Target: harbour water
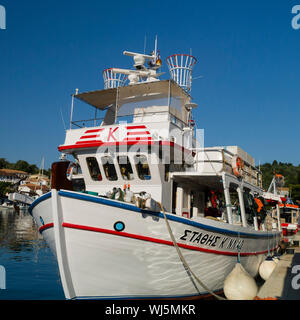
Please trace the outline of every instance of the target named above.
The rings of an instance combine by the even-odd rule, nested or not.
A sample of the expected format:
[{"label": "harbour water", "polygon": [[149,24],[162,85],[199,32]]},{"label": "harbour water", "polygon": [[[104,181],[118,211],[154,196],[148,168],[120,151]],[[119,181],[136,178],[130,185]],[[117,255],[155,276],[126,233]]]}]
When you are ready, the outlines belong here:
[{"label": "harbour water", "polygon": [[[12,209],[0,209],[0,266],[5,267],[5,285],[0,286],[0,300],[63,300],[65,299],[59,275],[59,271],[57,263],[52,253],[40,234],[30,214],[26,211],[17,212]],[[3,268],[1,268],[2,273],[3,278]]]}]

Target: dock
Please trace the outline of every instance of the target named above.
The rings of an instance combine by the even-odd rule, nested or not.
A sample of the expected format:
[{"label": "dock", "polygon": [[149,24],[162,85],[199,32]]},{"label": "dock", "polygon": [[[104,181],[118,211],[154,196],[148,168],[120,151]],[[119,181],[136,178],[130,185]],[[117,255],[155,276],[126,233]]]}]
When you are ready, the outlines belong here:
[{"label": "dock", "polygon": [[[280,255],[280,260],[277,265],[270,277],[262,286],[259,290],[257,295],[260,299],[275,298],[279,300],[300,300],[300,288],[298,289],[292,286],[292,282],[293,278],[296,283],[300,286],[300,246],[293,246],[288,249],[294,249],[294,254],[284,253],[281,257]],[[292,273],[292,268],[297,265],[299,266],[297,273]],[[299,241],[300,239],[300,234],[299,231],[294,240]],[[295,281],[295,279],[298,274],[298,276]]]}]

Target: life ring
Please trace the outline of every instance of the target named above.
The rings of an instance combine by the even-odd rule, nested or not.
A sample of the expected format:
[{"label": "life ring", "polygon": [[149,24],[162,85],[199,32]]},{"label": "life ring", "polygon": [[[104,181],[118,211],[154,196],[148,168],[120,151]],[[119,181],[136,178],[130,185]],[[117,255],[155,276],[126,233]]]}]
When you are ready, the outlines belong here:
[{"label": "life ring", "polygon": [[232,166],[233,172],[235,176],[240,177],[242,176],[242,171],[244,167],[244,161],[238,156],[234,156],[232,159]]},{"label": "life ring", "polygon": [[76,171],[77,167],[76,163],[72,162],[73,163],[70,163],[68,167],[66,172],[66,176],[69,181],[72,181],[72,177],[75,172],[73,171]]},{"label": "life ring", "polygon": [[72,167],[70,165],[67,169],[66,173],[67,179],[68,177],[68,180],[71,175],[72,171]]}]

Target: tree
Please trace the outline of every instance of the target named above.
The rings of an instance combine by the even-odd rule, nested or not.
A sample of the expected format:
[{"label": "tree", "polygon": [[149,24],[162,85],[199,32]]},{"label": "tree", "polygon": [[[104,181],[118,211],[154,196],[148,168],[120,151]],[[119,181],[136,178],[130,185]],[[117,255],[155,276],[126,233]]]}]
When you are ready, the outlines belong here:
[{"label": "tree", "polygon": [[8,160],[7,162],[5,158],[0,158],[0,169],[7,168],[8,168],[9,163]]},{"label": "tree", "polygon": [[[26,172],[30,174],[38,174],[40,170],[39,169],[36,164],[29,164],[27,161],[23,160],[18,160],[16,163],[12,163],[8,162],[5,158],[0,158],[0,169],[10,169],[22,171]],[[52,169],[47,169],[49,170],[44,170],[44,174],[50,176],[50,170]]]},{"label": "tree", "polygon": [[10,192],[11,190],[12,192],[12,187],[13,185],[11,183],[7,182],[0,182],[0,198],[4,198],[6,197],[6,193]]},{"label": "tree", "polygon": [[33,165],[29,165],[27,171],[28,173],[33,174],[37,174],[39,171],[38,167],[34,164]]},{"label": "tree", "polygon": [[278,162],[275,159],[272,164],[268,163],[264,164],[260,167],[263,177],[263,189],[267,190],[273,178],[274,173],[281,174],[285,177],[285,187],[290,188],[292,192],[291,195],[293,201],[295,202],[300,199],[300,166],[294,166],[290,163],[286,163]]},{"label": "tree", "polygon": [[23,160],[18,160],[14,166],[14,169],[17,170],[28,172],[29,166],[30,166],[28,162]]}]

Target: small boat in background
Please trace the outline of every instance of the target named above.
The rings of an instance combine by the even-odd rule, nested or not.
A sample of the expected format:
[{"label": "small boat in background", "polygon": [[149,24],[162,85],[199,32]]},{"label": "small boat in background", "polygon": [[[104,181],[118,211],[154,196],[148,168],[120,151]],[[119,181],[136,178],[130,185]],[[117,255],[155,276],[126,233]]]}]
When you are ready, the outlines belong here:
[{"label": "small boat in background", "polygon": [[300,210],[299,206],[294,204],[292,200],[289,196],[289,188],[284,188],[285,180],[283,175],[279,174],[275,174],[270,184],[268,191],[264,195],[265,199],[269,202],[270,205],[273,205],[272,217],[279,222],[282,232],[283,240],[286,242],[290,242],[293,240],[299,229],[298,218],[299,220]]},{"label": "small boat in background", "polygon": [[14,205],[13,202],[6,200],[5,199],[1,205],[0,204],[0,209],[3,210],[12,210],[14,209]]}]

